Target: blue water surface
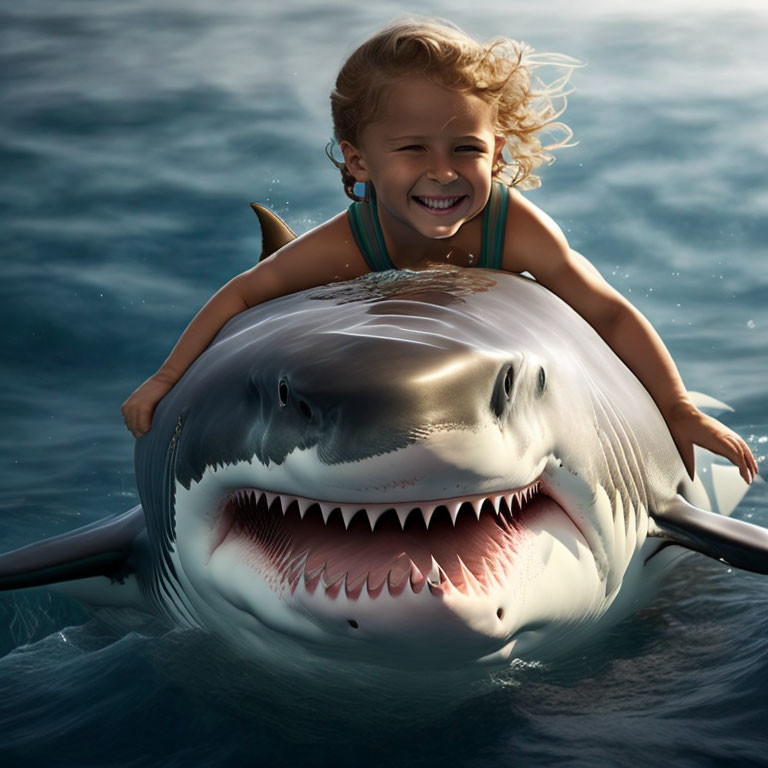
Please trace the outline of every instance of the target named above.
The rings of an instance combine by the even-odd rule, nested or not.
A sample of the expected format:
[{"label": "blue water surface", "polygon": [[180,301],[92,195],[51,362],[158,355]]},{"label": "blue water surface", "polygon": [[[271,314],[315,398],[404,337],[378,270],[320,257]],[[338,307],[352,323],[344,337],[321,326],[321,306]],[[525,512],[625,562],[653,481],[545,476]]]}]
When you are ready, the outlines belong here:
[{"label": "blue water surface", "polygon": [[[261,234],[248,204],[252,199],[271,205],[300,233],[346,207],[338,174],[322,152],[331,132],[327,96],[340,63],[364,36],[413,7],[397,0],[377,4],[177,0],[117,2],[86,0],[0,0],[0,56],[0,551],[73,528],[136,504],[131,438],[122,425],[118,406],[136,385],[156,369],[196,310],[221,284],[257,261]],[[692,556],[676,571],[654,602],[566,663],[518,668],[426,705],[403,694],[344,691],[319,697],[232,657],[203,633],[172,631],[138,618],[128,625],[39,590],[0,597],[0,762],[3,766],[448,765],[472,766],[611,765],[768,765],[768,580]],[[565,117],[580,143],[562,151],[531,198],[555,218],[578,249],[651,320],[669,347],[689,388],[706,392],[734,406],[723,419],[748,439],[764,474],[768,439],[768,143],[768,10],[750,0],[531,4],[517,0],[473,4],[423,0],[418,12],[448,17],[481,39],[502,33],[583,60]],[[739,506],[735,516],[768,526],[768,490],[758,483]]]}]

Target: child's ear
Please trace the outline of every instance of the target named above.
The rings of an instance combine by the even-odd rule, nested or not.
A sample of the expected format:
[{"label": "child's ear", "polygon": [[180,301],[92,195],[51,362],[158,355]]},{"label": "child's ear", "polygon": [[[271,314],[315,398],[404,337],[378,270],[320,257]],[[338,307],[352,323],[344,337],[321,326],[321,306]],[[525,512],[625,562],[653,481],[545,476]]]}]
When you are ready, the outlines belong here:
[{"label": "child's ear", "polygon": [[506,144],[506,138],[503,136],[495,136],[495,143],[493,155],[493,167],[496,169],[502,157],[502,152]]},{"label": "child's ear", "polygon": [[370,177],[365,160],[360,150],[348,141],[342,140],[339,144],[347,168],[357,182],[365,183],[370,181]]}]

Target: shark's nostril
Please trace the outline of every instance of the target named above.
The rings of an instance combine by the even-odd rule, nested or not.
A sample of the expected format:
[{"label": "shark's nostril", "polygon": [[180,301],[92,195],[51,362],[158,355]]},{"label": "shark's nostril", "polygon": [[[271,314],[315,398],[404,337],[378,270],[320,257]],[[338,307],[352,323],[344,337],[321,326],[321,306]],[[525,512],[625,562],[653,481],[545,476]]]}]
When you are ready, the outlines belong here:
[{"label": "shark's nostril", "polygon": [[358,622],[352,619],[348,619],[348,623],[351,628],[355,629],[359,628],[359,626]]}]

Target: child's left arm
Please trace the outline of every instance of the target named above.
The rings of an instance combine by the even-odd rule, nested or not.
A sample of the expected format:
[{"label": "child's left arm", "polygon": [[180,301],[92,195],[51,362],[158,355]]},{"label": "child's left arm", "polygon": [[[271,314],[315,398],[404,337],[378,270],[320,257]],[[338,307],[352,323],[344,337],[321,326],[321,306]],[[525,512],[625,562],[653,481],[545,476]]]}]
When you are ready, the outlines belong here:
[{"label": "child's left arm", "polygon": [[722,423],[700,412],[691,402],[675,364],[659,336],[643,315],[605,281],[584,257],[570,249],[561,231],[550,218],[514,190],[511,194],[504,262],[504,268],[514,272],[528,271],[542,284],[559,296],[584,317],[645,386],[663,415],[689,475],[693,478],[694,466],[693,444],[699,445],[725,457],[737,465],[744,480],[750,484],[757,473],[757,464],[745,441]]}]

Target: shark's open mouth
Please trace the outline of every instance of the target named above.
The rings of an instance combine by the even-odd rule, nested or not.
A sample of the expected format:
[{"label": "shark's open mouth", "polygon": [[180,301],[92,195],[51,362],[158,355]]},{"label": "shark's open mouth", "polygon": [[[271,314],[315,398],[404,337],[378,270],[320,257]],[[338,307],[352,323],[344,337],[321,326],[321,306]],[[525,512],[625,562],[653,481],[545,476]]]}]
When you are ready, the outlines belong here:
[{"label": "shark's open mouth", "polygon": [[537,505],[554,503],[541,492],[539,479],[519,489],[497,494],[394,504],[339,504],[253,489],[239,489],[224,499],[217,546],[234,538],[248,544],[254,566],[264,573],[274,590],[295,592],[301,583],[309,594],[322,589],[328,598],[336,598],[342,590],[349,600],[357,600],[364,590],[374,599],[385,590],[397,597],[407,588],[418,594],[426,587],[435,595],[457,591],[462,594],[489,593],[497,587],[513,561],[523,515],[531,514]]}]

